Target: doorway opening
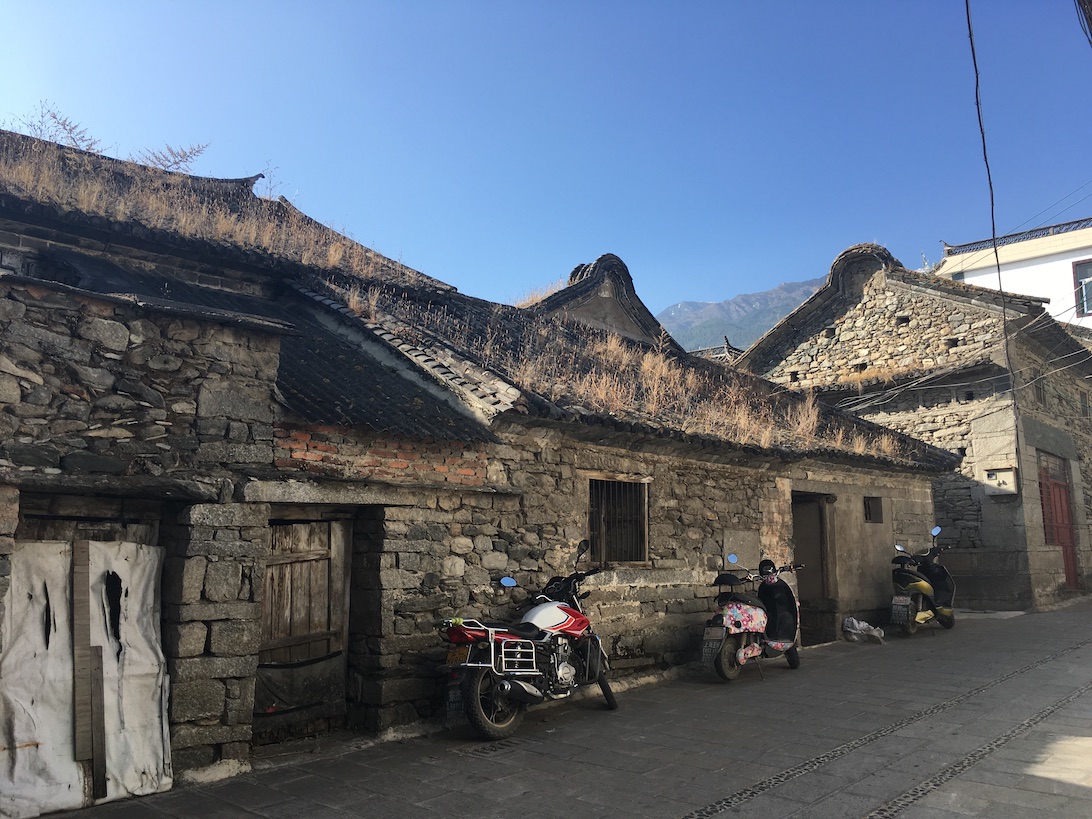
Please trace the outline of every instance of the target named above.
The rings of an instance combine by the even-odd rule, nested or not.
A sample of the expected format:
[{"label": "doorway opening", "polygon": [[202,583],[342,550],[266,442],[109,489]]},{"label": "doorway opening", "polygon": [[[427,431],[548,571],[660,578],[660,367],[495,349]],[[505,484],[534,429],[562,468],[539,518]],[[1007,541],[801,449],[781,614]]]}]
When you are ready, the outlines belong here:
[{"label": "doorway opening", "polygon": [[836,499],[830,494],[793,491],[792,498],[793,540],[795,545],[794,561],[803,563],[805,567],[797,573],[797,583],[801,612],[801,641],[803,645],[812,645],[837,640],[837,613],[828,578],[830,574],[830,554],[833,536],[832,515],[828,508]]}]

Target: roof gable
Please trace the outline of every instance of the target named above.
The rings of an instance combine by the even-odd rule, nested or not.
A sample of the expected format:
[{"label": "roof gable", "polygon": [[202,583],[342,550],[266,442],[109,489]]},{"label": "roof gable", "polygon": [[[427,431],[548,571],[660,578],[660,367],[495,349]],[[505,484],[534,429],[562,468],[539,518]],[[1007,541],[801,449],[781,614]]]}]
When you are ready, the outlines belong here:
[{"label": "roof gable", "polygon": [[781,383],[802,387],[858,386],[871,380],[888,380],[909,374],[981,363],[996,354],[1004,334],[1002,318],[1041,314],[1043,300],[999,293],[905,269],[884,247],[869,244],[853,246],[836,258],[826,283],[809,299],[749,348],[740,359],[740,365]]},{"label": "roof gable", "polygon": [[617,255],[607,253],[601,256],[591,263],[578,265],[571,273],[566,287],[550,295],[534,306],[540,314],[551,316],[557,315],[595,329],[611,332],[641,343],[667,345],[680,354],[682,349],[667,332],[636,294],[631,275],[626,265]]}]

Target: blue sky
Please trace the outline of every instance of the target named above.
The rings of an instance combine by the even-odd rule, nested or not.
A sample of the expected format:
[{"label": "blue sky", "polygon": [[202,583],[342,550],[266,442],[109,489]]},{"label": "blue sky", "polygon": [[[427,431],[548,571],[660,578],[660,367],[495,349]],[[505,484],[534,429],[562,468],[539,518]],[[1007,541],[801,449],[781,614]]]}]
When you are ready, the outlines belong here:
[{"label": "blue sky", "polygon": [[[4,32],[0,58],[0,120],[10,123],[47,100],[123,157],[147,147],[209,142],[193,172],[231,178],[266,171],[272,187],[310,215],[391,257],[481,298],[510,302],[567,276],[573,267],[611,251],[627,262],[641,298],[655,314],[680,301],[715,301],[825,274],[840,251],[859,242],[880,242],[911,269],[941,257],[941,240],[956,244],[990,236],[989,201],[974,102],[974,82],[963,3],[958,0],[735,1],[429,2],[410,0],[325,2],[0,0]],[[971,0],[999,234],[1092,215],[1092,108],[1089,104],[1092,53],[1070,0]]]}]

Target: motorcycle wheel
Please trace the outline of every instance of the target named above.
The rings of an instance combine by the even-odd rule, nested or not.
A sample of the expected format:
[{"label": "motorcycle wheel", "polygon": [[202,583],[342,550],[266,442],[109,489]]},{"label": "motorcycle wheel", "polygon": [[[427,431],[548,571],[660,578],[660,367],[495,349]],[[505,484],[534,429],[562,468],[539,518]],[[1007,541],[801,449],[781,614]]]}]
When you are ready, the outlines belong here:
[{"label": "motorcycle wheel", "polygon": [[605,672],[601,672],[597,680],[598,685],[603,695],[609,710],[616,710],[618,707],[618,703],[606,677]]},{"label": "motorcycle wheel", "polygon": [[954,627],[955,623],[955,616],[954,612],[950,615],[937,614],[937,619],[941,626],[946,629],[950,629]]},{"label": "motorcycle wheel", "polygon": [[799,667],[800,663],[799,648],[795,645],[785,651],[785,656],[790,669],[795,669]]},{"label": "motorcycle wheel", "polygon": [[503,739],[513,734],[522,722],[526,708],[526,704],[514,702],[500,695],[497,689],[498,678],[490,668],[479,668],[471,671],[464,677],[462,684],[465,713],[472,727],[482,736],[491,740]]},{"label": "motorcycle wheel", "polygon": [[907,636],[915,634],[919,625],[916,619],[917,614],[920,609],[920,598],[916,595],[911,595],[907,621],[901,625],[902,632]]},{"label": "motorcycle wheel", "polygon": [[714,668],[719,676],[725,681],[731,681],[739,677],[741,666],[737,658],[736,653],[739,648],[739,638],[733,635],[725,638],[719,651],[714,660]]}]

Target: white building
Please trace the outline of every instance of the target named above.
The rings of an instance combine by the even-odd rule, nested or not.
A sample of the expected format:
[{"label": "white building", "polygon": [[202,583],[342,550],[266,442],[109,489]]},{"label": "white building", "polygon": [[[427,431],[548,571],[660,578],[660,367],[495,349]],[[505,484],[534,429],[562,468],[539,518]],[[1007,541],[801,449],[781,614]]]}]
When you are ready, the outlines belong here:
[{"label": "white building", "polygon": [[1003,236],[997,238],[997,254],[1000,264],[1000,278],[991,239],[953,246],[945,245],[945,255],[934,272],[937,276],[1010,293],[1049,299],[1049,313],[1059,321],[1092,329],[1092,217]]}]

